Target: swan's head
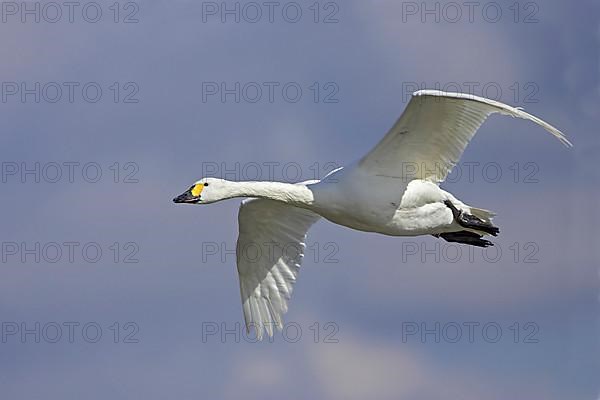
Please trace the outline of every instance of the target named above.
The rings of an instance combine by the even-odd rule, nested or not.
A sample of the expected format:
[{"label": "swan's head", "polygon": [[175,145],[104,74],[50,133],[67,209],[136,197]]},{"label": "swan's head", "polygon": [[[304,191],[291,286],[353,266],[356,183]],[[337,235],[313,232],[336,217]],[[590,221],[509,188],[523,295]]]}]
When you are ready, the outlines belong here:
[{"label": "swan's head", "polygon": [[173,202],[177,203],[192,204],[207,204],[230,198],[231,198],[231,188],[228,181],[216,178],[203,178],[193,184],[190,188],[180,195],[174,198]]}]

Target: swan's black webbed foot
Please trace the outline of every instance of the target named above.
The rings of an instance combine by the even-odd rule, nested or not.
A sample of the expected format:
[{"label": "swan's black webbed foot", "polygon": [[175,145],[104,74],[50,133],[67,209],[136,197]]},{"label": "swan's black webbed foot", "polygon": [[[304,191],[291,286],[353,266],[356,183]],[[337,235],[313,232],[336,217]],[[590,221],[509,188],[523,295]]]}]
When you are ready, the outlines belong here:
[{"label": "swan's black webbed foot", "polygon": [[482,239],[482,236],[472,232],[466,231],[460,231],[458,232],[452,232],[433,235],[433,236],[442,238],[448,242],[453,242],[457,243],[466,244],[479,247],[487,247],[495,245],[488,240]]},{"label": "swan's black webbed foot", "polygon": [[488,233],[493,236],[497,236],[499,232],[499,228],[493,225],[489,222],[486,222],[477,217],[473,215],[468,214],[458,209],[453,205],[451,201],[447,200],[443,203],[449,208],[450,208],[457,223],[463,227],[477,230]]}]

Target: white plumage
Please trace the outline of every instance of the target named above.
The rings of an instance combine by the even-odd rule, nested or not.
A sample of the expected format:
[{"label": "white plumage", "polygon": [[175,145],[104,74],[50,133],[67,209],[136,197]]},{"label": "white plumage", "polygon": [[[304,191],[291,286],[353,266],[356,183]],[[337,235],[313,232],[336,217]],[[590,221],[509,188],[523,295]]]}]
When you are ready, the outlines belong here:
[{"label": "white plumage", "polygon": [[239,215],[239,234],[236,251],[244,316],[247,328],[254,327],[258,338],[262,339],[264,330],[272,337],[275,327],[281,328],[287,307],[303,256],[307,230],[321,217],[354,229],[396,236],[434,235],[450,241],[486,247],[493,244],[481,237],[499,232],[492,224],[493,213],[466,205],[438,186],[457,163],[469,142],[489,115],[498,113],[532,121],[545,129],[567,146],[572,145],[559,130],[531,114],[499,102],[471,95],[425,90],[415,93],[402,115],[381,141],[360,160],[346,167],[337,169],[320,181],[310,181],[293,184],[274,182],[234,182],[213,178],[204,178],[198,181],[186,192],[173,200],[179,203],[205,204],[236,197],[252,197],[241,204]]}]

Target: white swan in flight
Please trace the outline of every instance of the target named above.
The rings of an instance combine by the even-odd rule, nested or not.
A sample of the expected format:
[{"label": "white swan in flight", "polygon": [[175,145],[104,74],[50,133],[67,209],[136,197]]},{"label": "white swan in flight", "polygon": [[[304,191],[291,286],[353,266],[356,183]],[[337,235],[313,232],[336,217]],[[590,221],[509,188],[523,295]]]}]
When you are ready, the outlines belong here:
[{"label": "white swan in flight", "polygon": [[253,325],[258,339],[262,339],[264,330],[272,337],[273,327],[282,328],[282,316],[287,310],[287,303],[298,275],[308,229],[321,217],[340,225],[358,230],[394,236],[433,235],[449,241],[484,247],[493,245],[482,236],[496,235],[500,230],[491,223],[493,213],[467,205],[439,187],[461,156],[469,142],[489,115],[498,113],[532,121],[545,129],[567,146],[572,145],[559,130],[531,114],[499,102],[466,94],[422,90],[415,93],[402,115],[381,141],[361,159],[350,165],[333,171],[323,179],[298,183],[262,182],[234,182],[213,178],[203,178],[173,200],[177,203],[206,204],[237,197],[253,198],[242,202],[239,212],[239,235],[237,243],[237,264],[245,322],[248,332]]}]

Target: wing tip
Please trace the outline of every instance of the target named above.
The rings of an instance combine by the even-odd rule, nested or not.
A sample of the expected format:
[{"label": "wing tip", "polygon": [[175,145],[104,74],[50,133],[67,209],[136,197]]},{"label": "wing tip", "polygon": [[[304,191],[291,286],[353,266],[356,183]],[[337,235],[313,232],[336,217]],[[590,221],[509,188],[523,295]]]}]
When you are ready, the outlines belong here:
[{"label": "wing tip", "polygon": [[257,341],[262,341],[265,335],[263,334],[266,332],[269,338],[273,338],[275,329],[282,331],[283,327],[283,322],[282,315],[288,307],[281,310],[275,310],[271,304],[270,306],[270,299],[263,297],[256,298],[250,297],[243,303],[243,310],[245,326],[247,335],[250,336],[251,330],[254,330],[255,336]]},{"label": "wing tip", "polygon": [[246,333],[249,337],[252,329],[254,330],[257,341],[262,341],[265,337],[264,333],[266,332],[269,338],[273,338],[275,332],[274,328],[281,332],[283,329],[283,325],[277,322],[269,323],[262,323],[250,322],[246,324]]},{"label": "wing tip", "polygon": [[562,131],[538,117],[527,112],[522,108],[513,108],[513,112],[509,115],[516,117],[528,120],[533,122],[542,127],[560,141],[565,147],[570,148],[575,147],[572,143],[566,136]]},{"label": "wing tip", "polygon": [[562,136],[558,138],[564,146],[568,148],[573,148],[574,146],[572,142],[568,140],[568,139],[561,131]]}]

